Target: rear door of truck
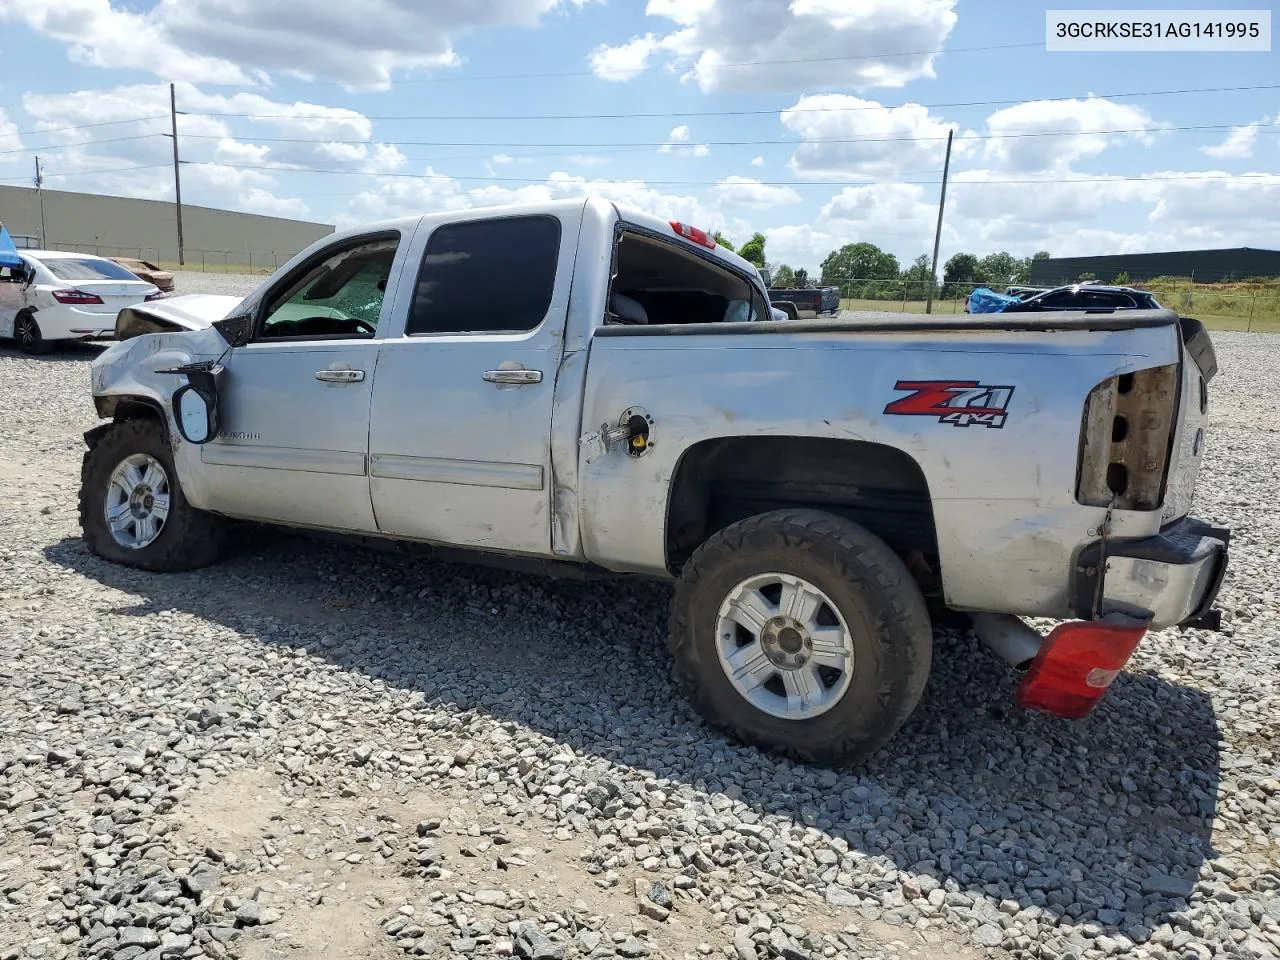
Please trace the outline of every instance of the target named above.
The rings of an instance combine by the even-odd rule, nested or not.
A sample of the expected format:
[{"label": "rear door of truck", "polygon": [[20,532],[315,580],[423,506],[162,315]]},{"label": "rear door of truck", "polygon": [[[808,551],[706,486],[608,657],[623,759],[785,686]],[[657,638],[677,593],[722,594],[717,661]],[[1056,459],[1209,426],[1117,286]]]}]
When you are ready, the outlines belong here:
[{"label": "rear door of truck", "polygon": [[499,214],[488,210],[425,220],[415,235],[415,261],[407,272],[401,301],[409,305],[380,351],[373,392],[369,442],[371,495],[378,528],[385,535],[467,547],[541,555],[550,552],[550,438],[553,401],[583,209],[580,203],[549,206],[546,213]]}]

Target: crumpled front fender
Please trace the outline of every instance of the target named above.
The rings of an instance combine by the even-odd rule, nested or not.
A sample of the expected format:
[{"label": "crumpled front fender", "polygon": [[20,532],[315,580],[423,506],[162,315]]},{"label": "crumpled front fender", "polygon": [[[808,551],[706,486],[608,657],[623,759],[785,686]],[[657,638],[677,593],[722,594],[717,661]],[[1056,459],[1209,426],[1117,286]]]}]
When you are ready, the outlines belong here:
[{"label": "crumpled front fender", "polygon": [[185,381],[177,375],[162,372],[197,360],[217,358],[227,346],[213,329],[143,335],[113,344],[95,359],[91,368],[92,393],[96,409],[102,418],[114,417],[116,407],[123,398],[148,401],[158,406],[171,420],[170,396]]}]

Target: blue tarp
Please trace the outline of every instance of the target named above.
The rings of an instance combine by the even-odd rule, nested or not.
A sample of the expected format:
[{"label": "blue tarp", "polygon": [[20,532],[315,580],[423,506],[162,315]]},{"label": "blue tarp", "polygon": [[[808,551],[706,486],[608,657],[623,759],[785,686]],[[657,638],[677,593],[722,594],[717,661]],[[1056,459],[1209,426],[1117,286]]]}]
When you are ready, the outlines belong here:
[{"label": "blue tarp", "polygon": [[22,262],[18,255],[16,247],[10,235],[4,225],[0,223],[0,267],[16,267],[21,266]]},{"label": "blue tarp", "polygon": [[1000,312],[1009,304],[1018,302],[1018,298],[994,292],[986,287],[976,289],[969,295],[968,310],[971,314]]}]

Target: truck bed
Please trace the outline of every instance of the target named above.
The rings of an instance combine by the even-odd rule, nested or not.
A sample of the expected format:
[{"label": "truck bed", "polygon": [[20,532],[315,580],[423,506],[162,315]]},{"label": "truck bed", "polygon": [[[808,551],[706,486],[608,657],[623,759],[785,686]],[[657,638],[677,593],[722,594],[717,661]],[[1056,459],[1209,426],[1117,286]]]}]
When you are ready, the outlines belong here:
[{"label": "truck bed", "polygon": [[858,332],[873,333],[1018,331],[1031,332],[1066,330],[1119,331],[1177,325],[1180,319],[1174,311],[1162,309],[1101,312],[1064,311],[1029,314],[994,314],[947,316],[906,315],[899,318],[880,312],[844,312],[836,319],[704,324],[633,326],[605,326],[596,331],[595,336],[674,336],[720,334],[758,334]]}]

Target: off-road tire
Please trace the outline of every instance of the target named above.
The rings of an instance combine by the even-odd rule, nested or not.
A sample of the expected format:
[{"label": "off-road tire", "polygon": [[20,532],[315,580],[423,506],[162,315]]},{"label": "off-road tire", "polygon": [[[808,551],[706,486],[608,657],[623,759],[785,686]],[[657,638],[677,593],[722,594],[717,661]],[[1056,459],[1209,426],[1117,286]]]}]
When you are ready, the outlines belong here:
[{"label": "off-road tire", "polygon": [[[15,341],[22,352],[28,355],[43,355],[49,352],[53,344],[44,338],[34,314],[29,310],[23,310],[15,316],[13,332]],[[34,339],[29,341],[18,336],[18,326],[28,322],[31,324],[31,328],[34,332]]]},{"label": "off-road tire", "polygon": [[[170,447],[160,423],[152,419],[135,419],[114,424],[83,457],[79,503],[82,532],[90,551],[100,557],[123,565],[159,572],[175,572],[195,569],[212,564],[219,559],[225,542],[226,524],[221,518],[195,508],[188,503],[179,483]],[[129,549],[118,544],[111,534],[104,512],[104,502],[112,472],[126,457],[144,452],[160,461],[169,477],[170,509],[163,527],[154,541],[141,549]]]},{"label": "off-road tire", "polygon": [[[856,523],[818,510],[788,509],[747,518],[716,533],[694,553],[681,572],[672,601],[669,640],[678,681],[699,712],[711,723],[752,744],[821,764],[851,764],[866,759],[894,736],[921,698],[931,667],[932,629],[923,596],[904,563],[884,542]],[[720,663],[716,647],[716,620],[721,603],[732,589],[748,577],[768,572],[788,573],[808,580],[834,602],[850,627],[855,648],[852,680],[847,693],[828,711],[810,719],[790,720],[775,717],[753,706],[733,688]]]}]

